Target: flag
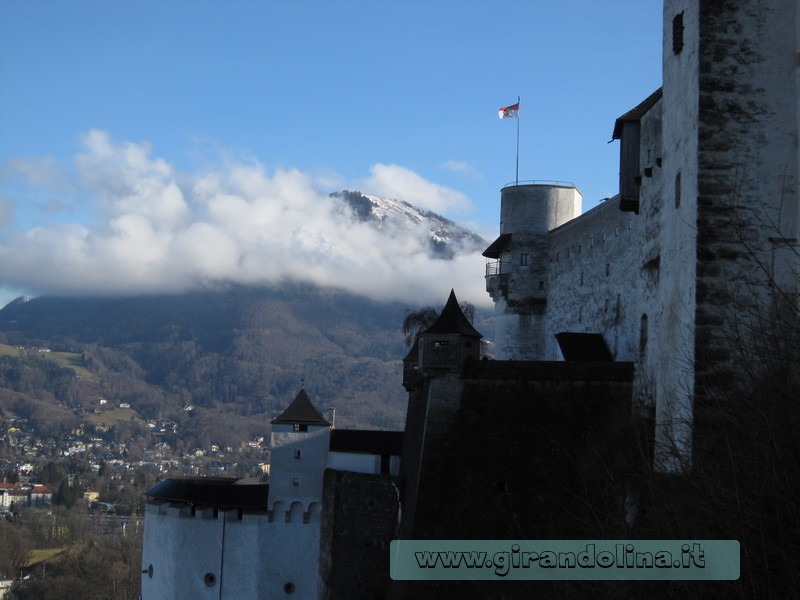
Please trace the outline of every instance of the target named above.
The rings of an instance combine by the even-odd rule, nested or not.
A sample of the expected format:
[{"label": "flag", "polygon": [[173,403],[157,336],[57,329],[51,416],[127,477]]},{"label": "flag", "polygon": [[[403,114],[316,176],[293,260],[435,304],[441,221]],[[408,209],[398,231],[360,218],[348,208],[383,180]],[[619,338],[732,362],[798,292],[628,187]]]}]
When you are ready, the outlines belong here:
[{"label": "flag", "polygon": [[520,103],[518,102],[515,104],[507,107],[503,107],[499,109],[499,119],[508,118],[519,118],[519,107]]}]

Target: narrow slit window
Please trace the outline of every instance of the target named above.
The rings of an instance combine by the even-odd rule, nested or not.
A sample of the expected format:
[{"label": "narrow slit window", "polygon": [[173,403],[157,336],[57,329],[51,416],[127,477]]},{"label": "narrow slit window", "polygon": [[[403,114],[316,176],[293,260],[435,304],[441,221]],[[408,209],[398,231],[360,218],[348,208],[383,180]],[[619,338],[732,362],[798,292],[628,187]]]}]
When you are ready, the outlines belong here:
[{"label": "narrow slit window", "polygon": [[677,55],[682,51],[684,44],[684,25],[683,12],[674,15],[672,26],[672,44],[673,54]]}]

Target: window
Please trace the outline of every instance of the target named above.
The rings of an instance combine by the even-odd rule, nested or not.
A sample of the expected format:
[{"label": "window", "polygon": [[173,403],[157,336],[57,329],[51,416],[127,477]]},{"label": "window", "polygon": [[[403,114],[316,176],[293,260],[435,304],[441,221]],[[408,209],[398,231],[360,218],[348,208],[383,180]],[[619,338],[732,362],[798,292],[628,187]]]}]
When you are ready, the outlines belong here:
[{"label": "window", "polygon": [[300,486],[300,478],[298,477],[294,477],[293,480],[293,486],[298,487]]},{"label": "window", "polygon": [[641,357],[645,356],[647,346],[648,338],[648,318],[647,314],[643,314],[641,318],[640,325],[640,330],[639,351]]},{"label": "window", "polygon": [[304,432],[308,431],[308,425],[306,424],[299,424],[295,423],[293,426],[293,430],[297,432]]},{"label": "window", "polygon": [[678,208],[680,207],[681,197],[681,173],[682,172],[678,171],[675,177],[675,207]]},{"label": "window", "polygon": [[520,266],[529,266],[530,264],[530,255],[525,253],[524,253],[520,255]]},{"label": "window", "polygon": [[295,450],[294,453],[294,458],[296,459],[300,459],[301,457],[301,450]]},{"label": "window", "polygon": [[684,45],[684,27],[683,12],[676,14],[673,19],[672,26],[672,48],[675,55],[679,54],[681,52]]}]

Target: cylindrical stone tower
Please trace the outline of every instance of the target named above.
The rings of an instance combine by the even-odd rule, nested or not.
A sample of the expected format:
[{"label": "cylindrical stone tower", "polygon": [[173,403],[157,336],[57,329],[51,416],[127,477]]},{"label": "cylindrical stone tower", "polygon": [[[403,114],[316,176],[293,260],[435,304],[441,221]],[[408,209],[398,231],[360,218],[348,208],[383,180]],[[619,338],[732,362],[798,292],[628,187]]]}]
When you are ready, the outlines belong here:
[{"label": "cylindrical stone tower", "polygon": [[486,269],[486,288],[495,303],[495,357],[500,360],[543,360],[545,348],[544,330],[548,291],[549,251],[549,231],[581,214],[582,195],[573,185],[564,183],[537,183],[506,186],[501,191],[501,210],[500,237],[482,254],[488,258]]}]

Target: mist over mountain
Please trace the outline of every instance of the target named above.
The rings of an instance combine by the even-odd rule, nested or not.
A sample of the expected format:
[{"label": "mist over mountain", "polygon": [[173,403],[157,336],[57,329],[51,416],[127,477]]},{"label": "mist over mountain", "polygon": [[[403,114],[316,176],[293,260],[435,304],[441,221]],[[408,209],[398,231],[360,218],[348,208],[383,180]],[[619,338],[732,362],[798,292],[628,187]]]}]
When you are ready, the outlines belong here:
[{"label": "mist over mountain", "polygon": [[[378,190],[379,196],[354,191],[320,192],[314,177],[299,171],[267,170],[257,163],[225,162],[196,173],[181,172],[163,158],[153,157],[147,143],[122,143],[94,130],[84,138],[84,151],[75,158],[78,176],[70,180],[61,167],[48,161],[21,161],[12,165],[36,192],[50,191],[61,200],[58,220],[34,227],[5,230],[0,239],[0,281],[9,288],[31,290],[37,298],[14,301],[0,311],[0,343],[67,352],[92,378],[49,389],[47,372],[7,353],[0,394],[18,408],[32,401],[63,407],[104,397],[128,405],[142,418],[187,421],[186,406],[194,406],[191,422],[223,436],[227,415],[250,416],[265,424],[289,404],[303,381],[309,394],[322,408],[335,403],[339,422],[346,427],[402,428],[405,411],[401,361],[406,352],[400,329],[405,312],[427,305],[442,306],[452,287],[462,300],[488,303],[482,286],[485,240],[436,212],[470,204],[463,195],[429,182],[398,165],[375,165],[361,189]],[[0,401],[0,411],[13,411]]]},{"label": "mist over mountain", "polygon": [[419,235],[420,232],[427,232],[431,257],[450,260],[454,258],[457,253],[470,254],[484,250],[488,243],[479,235],[432,211],[418,208],[405,201],[387,199],[372,195],[365,195],[357,191],[345,191],[331,193],[330,197],[344,201],[359,221],[374,224],[379,230],[386,229],[404,232],[411,236]]},{"label": "mist over mountain", "polygon": [[179,169],[163,158],[156,157],[147,143],[118,142],[105,132],[94,130],[85,135],[73,168],[46,159],[20,159],[6,166],[6,178],[14,183],[14,193],[2,200],[5,218],[0,221],[0,286],[34,295],[82,296],[87,295],[123,296],[179,293],[213,288],[221,284],[278,285],[288,281],[338,289],[383,301],[400,301],[412,304],[435,303],[454,286],[466,301],[485,301],[481,279],[485,242],[436,213],[447,211],[468,211],[472,203],[462,194],[434,183],[399,165],[373,164],[369,177],[352,182],[377,196],[345,191],[330,195],[330,190],[345,187],[339,177],[321,182],[317,176],[297,170],[268,169],[254,161],[243,162],[227,158],[193,173]]}]

